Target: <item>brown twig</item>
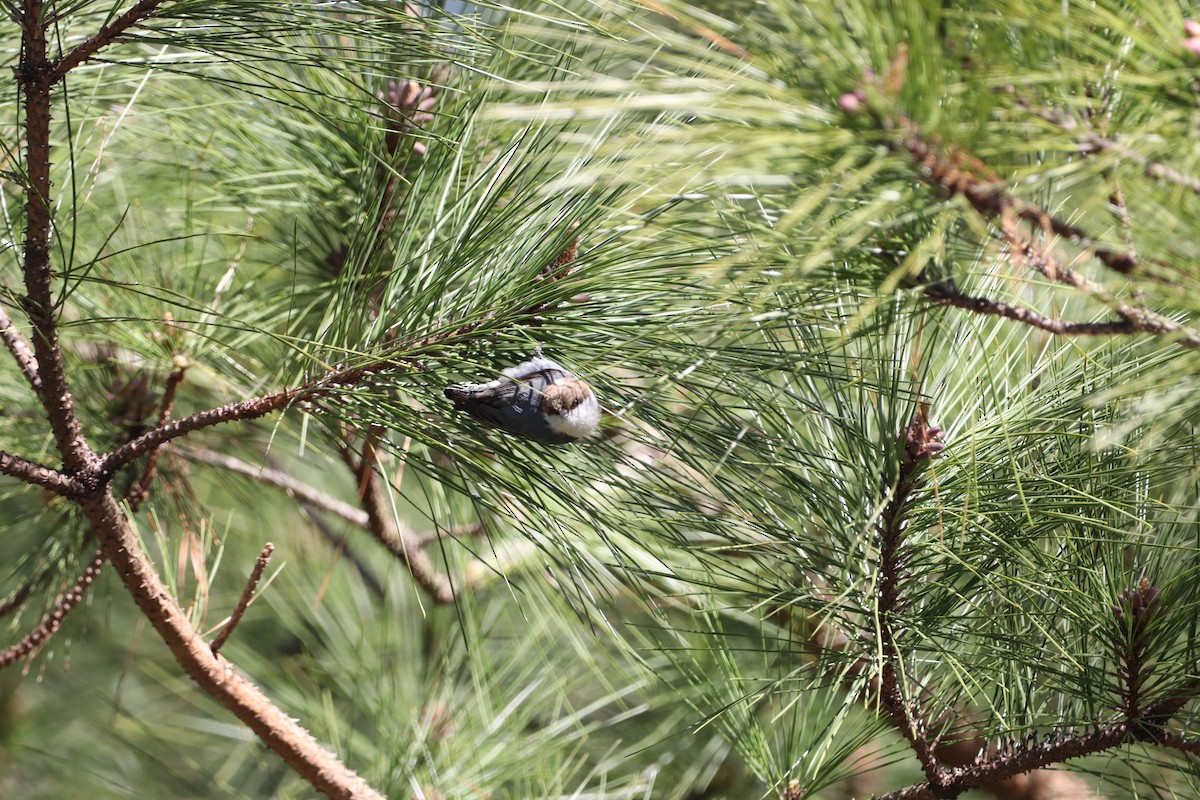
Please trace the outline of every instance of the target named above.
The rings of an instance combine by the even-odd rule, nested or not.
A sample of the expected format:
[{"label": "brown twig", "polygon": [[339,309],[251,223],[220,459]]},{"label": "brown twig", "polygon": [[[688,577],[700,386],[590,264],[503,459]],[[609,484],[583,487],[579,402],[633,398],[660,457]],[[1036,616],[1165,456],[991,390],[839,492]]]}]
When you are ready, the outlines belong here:
[{"label": "brown twig", "polygon": [[51,612],[44,618],[42,622],[16,644],[0,652],[0,668],[6,667],[15,662],[21,660],[51,637],[57,631],[68,614],[80,601],[99,572],[106,558],[104,551],[99,550],[68,591],[58,597]]},{"label": "brown twig", "polygon": [[388,549],[404,561],[416,582],[438,603],[449,604],[456,600],[457,590],[449,578],[438,571],[433,562],[421,546],[416,536],[398,526],[387,498],[387,486],[378,473],[378,453],[373,441],[368,440],[363,446],[361,457],[357,458],[347,449],[343,449],[343,456],[357,479],[359,495],[368,518],[367,530]]},{"label": "brown twig", "polygon": [[227,708],[302,777],[327,796],[341,800],[383,800],[382,796],[321,745],[311,734],[275,705],[220,654],[215,655],[167,589],[139,542],[137,535],[111,493],[107,492],[81,500],[81,507],[103,542],[105,552],[133,598],[185,671],[207,693]]},{"label": "brown twig", "polygon": [[[1059,335],[1116,335],[1134,333],[1140,331],[1131,320],[1100,322],[1081,322],[1046,316],[1026,307],[962,293],[948,280],[925,287],[922,293],[938,305],[955,307],[984,315],[998,316]],[[1193,346],[1185,340],[1180,341],[1187,346]]]},{"label": "brown twig", "polygon": [[[1200,194],[1200,179],[1183,173],[1160,162],[1156,162],[1109,137],[1085,130],[1080,136],[1080,152],[1085,155],[1109,152],[1141,168],[1145,176],[1153,180],[1160,180],[1180,186],[1195,194]],[[1080,121],[1073,115],[1056,110],[1036,107],[1029,99],[1017,94],[1012,87],[1006,87],[1007,92],[1013,94],[1016,104],[1034,116],[1068,132],[1079,131]]]},{"label": "brown twig", "polygon": [[1200,696],[1200,677],[1195,676],[1197,665],[1193,664],[1189,672],[1193,676],[1168,693],[1165,698],[1150,705],[1143,711],[1142,718],[1144,726],[1162,726],[1190,702]]},{"label": "brown twig", "polygon": [[20,457],[0,451],[0,474],[17,478],[25,482],[44,487],[64,496],[75,496],[81,492],[81,482],[76,478],[44,465],[29,461]]},{"label": "brown twig", "polygon": [[[181,356],[176,356],[176,367],[168,376],[160,406],[160,411],[155,427],[160,428],[169,421],[177,391],[183,380],[188,364],[187,360]],[[136,512],[141,504],[148,498],[162,448],[160,447],[151,451],[142,475],[137,484],[129,491],[128,498],[131,509]]]},{"label": "brown twig", "polygon": [[1122,686],[1121,709],[1132,726],[1136,725],[1143,714],[1142,697],[1145,685],[1153,677],[1154,663],[1147,658],[1149,641],[1148,626],[1161,606],[1160,590],[1150,584],[1148,577],[1142,577],[1137,587],[1123,590],[1111,610],[1117,625],[1115,644],[1115,660],[1117,664],[1117,674]]},{"label": "brown twig", "polygon": [[[192,432],[223,423],[256,419],[297,404],[321,399],[334,394],[339,388],[355,384],[372,375],[396,369],[416,369],[412,363],[380,357],[363,365],[332,370],[321,376],[300,386],[281,390],[252,399],[228,404],[191,415],[154,429],[128,442],[98,459],[95,465],[86,471],[82,477],[87,484],[99,487],[104,485],[123,465],[165,443]],[[455,336],[476,326],[467,325],[448,334],[444,338]],[[422,343],[430,344],[432,339]]]},{"label": "brown twig", "polygon": [[38,366],[37,361],[29,345],[12,322],[5,309],[0,305],[0,335],[13,357],[22,373],[35,392],[40,392],[41,382],[38,372]]},{"label": "brown twig", "polygon": [[324,540],[353,566],[366,586],[377,599],[382,600],[386,597],[386,589],[370,567],[352,546],[345,535],[334,531],[318,512],[322,509],[301,501],[299,506]]},{"label": "brown twig", "polygon": [[56,82],[65,77],[67,73],[74,69],[105,47],[111,44],[123,33],[138,23],[154,16],[160,6],[170,0],[141,0],[137,4],[66,54],[54,64],[51,74],[51,82]]},{"label": "brown twig", "polygon": [[437,541],[448,538],[454,539],[474,537],[483,535],[486,531],[483,523],[478,522],[469,524],[456,526],[447,530],[436,530],[421,534],[414,535],[413,540],[419,547],[424,547]]},{"label": "brown twig", "polygon": [[1200,334],[1160,314],[1122,302],[1115,297],[1103,286],[1089,279],[1071,267],[1056,263],[1047,250],[1022,234],[1010,217],[1001,221],[1000,229],[1014,259],[1038,272],[1048,279],[1082,291],[1107,305],[1135,331],[1166,337],[1174,337],[1177,344],[1189,348],[1200,348]]},{"label": "brown twig", "polygon": [[942,785],[945,771],[938,762],[929,736],[928,725],[917,710],[915,700],[905,700],[897,669],[902,661],[900,645],[904,630],[900,625],[900,586],[908,556],[903,550],[907,508],[913,493],[921,484],[920,471],[925,462],[944,449],[937,437],[941,430],[927,423],[927,406],[923,403],[917,415],[905,430],[905,445],[898,480],[882,513],[880,523],[880,546],[878,559],[877,626],[881,664],[879,683],[879,699],[895,727],[906,738],[921,764],[930,785],[936,788]]},{"label": "brown twig", "polygon": [[255,465],[234,457],[203,448],[186,447],[173,450],[184,458],[246,476],[267,485],[281,489],[291,497],[302,503],[331,513],[361,528],[368,528],[368,515],[362,510],[320,491],[282,471],[265,466]]},{"label": "brown twig", "polygon": [[34,586],[34,582],[30,581],[21,586],[9,599],[0,604],[0,619],[1,619],[11,614],[21,607],[26,601]]},{"label": "brown twig", "polygon": [[254,592],[267,566],[275,548],[273,543],[267,542],[257,559],[237,604],[227,622],[214,639],[210,646],[211,651],[215,656],[237,626],[252,600]]},{"label": "brown twig", "polygon": [[1156,743],[1168,748],[1181,751],[1194,756],[1200,756],[1200,739],[1190,737],[1186,737],[1180,734],[1170,733],[1163,732],[1153,739]]},{"label": "brown twig", "polygon": [[1138,270],[1140,262],[1132,253],[1114,248],[1097,240],[1080,227],[1066,221],[1035,205],[1010,194],[1003,183],[991,176],[981,176],[968,169],[962,169],[954,160],[945,157],[918,133],[915,123],[903,119],[901,126],[907,132],[899,138],[894,146],[904,151],[923,168],[916,173],[923,181],[937,186],[952,195],[962,196],[977,211],[989,218],[999,218],[1012,214],[1023,220],[1047,229],[1056,235],[1088,249],[1106,266],[1122,274],[1131,274]]}]

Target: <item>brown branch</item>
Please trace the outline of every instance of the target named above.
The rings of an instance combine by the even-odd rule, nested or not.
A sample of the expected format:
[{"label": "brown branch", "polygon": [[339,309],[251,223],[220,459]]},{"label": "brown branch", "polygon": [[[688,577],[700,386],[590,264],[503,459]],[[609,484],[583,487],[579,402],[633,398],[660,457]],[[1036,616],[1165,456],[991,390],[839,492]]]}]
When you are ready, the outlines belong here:
[{"label": "brown branch", "polygon": [[75,478],[50,467],[4,452],[0,450],[0,473],[17,478],[27,483],[41,486],[68,497],[75,496],[81,492],[81,483]]},{"label": "brown branch", "polygon": [[267,542],[257,559],[237,604],[225,625],[214,639],[210,646],[211,651],[215,656],[237,626],[252,600],[254,592],[267,566],[275,548],[273,543]]},{"label": "brown branch", "polygon": [[[160,411],[155,428],[162,428],[169,420],[177,391],[183,380],[188,364],[187,360],[182,356],[175,356],[176,367],[168,376],[160,406]],[[138,508],[148,497],[162,448],[152,449],[140,480],[129,492],[128,499],[131,509],[136,512]]]},{"label": "brown branch", "polygon": [[51,637],[60,627],[66,617],[82,598],[99,572],[106,558],[104,551],[99,550],[69,590],[57,598],[54,609],[46,616],[40,624],[15,645],[0,652],[0,668],[4,668],[17,661],[21,660]]},{"label": "brown branch", "polygon": [[1161,594],[1144,575],[1135,588],[1129,588],[1121,592],[1111,610],[1117,625],[1114,658],[1117,664],[1117,674],[1122,684],[1120,709],[1131,725],[1136,727],[1143,713],[1142,696],[1146,683],[1152,679],[1155,669],[1153,660],[1147,658],[1150,639],[1148,627],[1161,606]]},{"label": "brown branch", "polygon": [[1131,325],[1135,331],[1161,336],[1174,336],[1176,343],[1189,348],[1200,348],[1200,334],[1160,314],[1122,302],[1115,297],[1103,286],[1087,278],[1077,271],[1061,264],[1057,264],[1047,251],[1022,235],[1011,219],[1003,219],[1000,225],[1004,240],[1008,243],[1012,256],[1050,280],[1081,290],[1107,305],[1120,317]]},{"label": "brown branch", "polygon": [[[455,591],[448,581],[440,575],[422,550],[430,544],[447,537],[464,537],[480,535],[484,532],[482,524],[459,526],[447,531],[435,531],[419,534],[397,528],[394,517],[386,507],[386,497],[382,505],[376,504],[376,516],[320,491],[279,470],[264,466],[258,466],[224,454],[202,448],[189,447],[176,450],[182,457],[244,475],[262,483],[280,488],[310,512],[318,510],[326,511],[370,532],[391,551],[420,572],[413,575],[423,587],[440,602],[452,602]],[[349,556],[368,584],[379,588],[379,582],[352,552]],[[348,463],[362,488],[361,470],[358,461],[343,451]],[[326,539],[336,546],[345,541],[331,531],[319,526]],[[378,481],[374,488],[383,492],[383,481]],[[372,508],[363,495],[364,506]],[[416,554],[411,560],[409,554]]]},{"label": "brown branch", "polygon": [[38,366],[37,361],[29,345],[13,324],[5,309],[0,305],[0,336],[9,350],[21,371],[35,392],[40,392],[41,382],[38,372]]},{"label": "brown branch", "polygon": [[1130,731],[1124,722],[1100,728],[1085,734],[1062,733],[1042,743],[993,757],[984,762],[954,769],[947,774],[941,786],[935,786],[928,782],[917,784],[877,797],[877,800],[934,800],[942,796],[955,796],[969,789],[983,788],[996,782],[1068,760],[1098,753],[1120,746],[1126,742]]},{"label": "brown branch", "polygon": [[11,614],[21,607],[26,601],[34,586],[34,582],[30,581],[21,586],[9,599],[0,604],[0,619],[1,619]]},{"label": "brown branch", "polygon": [[343,456],[355,475],[361,500],[368,517],[367,530],[388,549],[404,561],[414,579],[436,602],[444,604],[453,603],[457,596],[456,588],[447,576],[440,573],[414,534],[399,527],[388,501],[386,484],[377,472],[378,462],[377,450],[373,442],[369,441],[364,445],[361,459],[355,459],[348,450],[343,450]]},{"label": "brown branch", "polygon": [[366,586],[377,599],[382,600],[386,597],[386,589],[370,567],[351,545],[344,534],[334,531],[319,513],[320,509],[300,501],[300,508],[321,536],[340,556],[345,558],[355,569]]},{"label": "brown branch", "polygon": [[40,380],[38,393],[66,471],[76,473],[86,469],[94,458],[85,441],[65,375],[62,353],[58,341],[55,304],[51,288],[50,236],[53,227],[51,207],[51,89],[55,80],[53,66],[47,57],[47,25],[43,0],[23,0],[21,20],[22,31],[21,58],[15,74],[25,99],[26,178],[26,236],[23,265],[26,294],[22,302],[33,328],[32,343]]},{"label": "brown branch", "polygon": [[110,44],[131,27],[153,16],[160,6],[169,0],[142,0],[66,54],[53,65],[52,82],[56,82],[64,78],[66,74]]},{"label": "brown branch", "polygon": [[362,366],[336,370],[300,386],[207,410],[159,427],[130,441],[100,458],[92,469],[87,471],[87,482],[98,487],[104,486],[123,465],[169,441],[197,430],[228,422],[257,419],[295,404],[330,396],[340,387],[354,384],[372,374],[408,366],[396,361],[382,358]]},{"label": "brown branch", "polygon": [[434,542],[447,538],[457,539],[480,536],[487,532],[482,522],[460,525],[444,530],[434,530],[426,533],[414,535],[413,541],[420,547],[424,547]]},{"label": "brown branch", "polygon": [[[853,654],[857,650],[848,634],[834,627],[831,619],[821,615],[813,628],[805,627],[808,643],[804,647],[814,653],[829,653],[851,657],[851,662],[841,664],[838,675],[846,690],[862,692],[863,698],[871,707],[879,708],[880,683],[878,677],[866,677],[873,663],[868,657]],[[1104,800],[1094,789],[1071,775],[1047,768],[1002,778],[978,787],[1002,800],[1058,800],[1063,797],[1091,797],[1095,800]],[[944,731],[953,729],[958,735],[955,741],[935,745],[934,750],[939,762],[949,768],[969,766],[978,763],[982,755],[996,752],[997,747],[985,745],[982,729],[978,723],[970,721],[970,713],[956,707],[944,710],[931,727]],[[922,693],[933,695],[926,686]]]},{"label": "brown branch", "polygon": [[227,708],[306,780],[328,797],[343,800],[384,800],[382,796],[326,749],[306,730],[269,700],[261,690],[246,678],[223,656],[214,654],[165,586],[139,542],[136,532],[110,492],[82,499],[81,507],[102,540],[105,552],[135,601],[182,667],[203,690]]},{"label": "brown branch", "polygon": [[1170,733],[1163,732],[1153,738],[1156,743],[1168,748],[1178,750],[1196,756],[1200,756],[1200,739],[1186,737],[1180,734]]},{"label": "brown branch", "polygon": [[1200,694],[1200,677],[1194,677],[1198,665],[1192,665],[1190,671],[1194,675],[1174,690],[1165,698],[1151,705],[1143,710],[1142,719],[1145,726],[1162,726]]},{"label": "brown branch", "polygon": [[368,515],[362,510],[320,491],[282,471],[268,467],[255,465],[234,457],[203,448],[187,447],[173,450],[186,459],[206,464],[249,477],[262,483],[281,489],[291,497],[302,503],[331,513],[359,527],[367,528],[369,524]]},{"label": "brown branch", "polygon": [[903,735],[916,755],[931,786],[941,787],[945,772],[938,762],[928,735],[928,726],[915,707],[915,701],[907,701],[902,694],[897,668],[902,660],[900,641],[904,632],[899,623],[901,608],[901,585],[908,556],[903,550],[907,507],[913,492],[921,483],[919,471],[924,461],[941,450],[943,446],[937,440],[938,429],[927,424],[927,408],[924,404],[905,431],[905,447],[897,483],[881,515],[876,620],[882,662],[878,689],[880,701],[897,730]]},{"label": "brown branch", "polygon": [[[923,290],[926,297],[939,305],[955,307],[983,315],[998,316],[1059,335],[1115,335],[1135,333],[1141,330],[1130,320],[1099,322],[1072,321],[1043,315],[1026,307],[962,293],[950,282],[944,281],[927,287]],[[1191,347],[1187,340],[1180,340],[1183,345]]]},{"label": "brown branch", "polygon": [[900,125],[908,131],[895,146],[905,151],[925,169],[917,172],[918,177],[926,182],[939,187],[951,195],[961,196],[980,213],[989,218],[999,218],[1012,214],[1026,221],[1045,228],[1056,235],[1090,250],[1098,260],[1121,275],[1138,272],[1141,263],[1134,254],[1116,249],[1093,238],[1083,229],[1007,192],[1005,185],[993,176],[982,177],[969,170],[961,169],[957,164],[941,155],[917,132],[915,124],[903,119]]},{"label": "brown branch", "polygon": [[[1141,168],[1145,176],[1153,180],[1160,180],[1180,186],[1195,194],[1200,194],[1200,179],[1186,174],[1159,162],[1152,161],[1144,155],[1123,145],[1111,138],[1089,131],[1080,134],[1080,151],[1082,155],[1110,152],[1125,160],[1133,163]],[[1005,92],[1013,93],[1016,104],[1027,111],[1032,115],[1065,131],[1074,132],[1079,129],[1079,122],[1075,116],[1055,110],[1036,107],[1026,98],[1016,94],[1013,87],[1006,87]]]}]

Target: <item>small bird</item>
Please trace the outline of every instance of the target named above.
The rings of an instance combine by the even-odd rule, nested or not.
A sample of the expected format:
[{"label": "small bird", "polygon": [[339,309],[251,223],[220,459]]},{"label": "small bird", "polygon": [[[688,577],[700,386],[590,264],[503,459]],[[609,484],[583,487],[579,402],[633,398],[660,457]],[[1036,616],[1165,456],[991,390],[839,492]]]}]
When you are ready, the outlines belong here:
[{"label": "small bird", "polygon": [[554,361],[543,357],[539,346],[533,359],[504,371],[499,379],[483,384],[462,383],[446,387],[444,393],[454,404],[456,410],[464,411],[488,425],[518,436],[546,444],[563,444],[577,441],[594,433],[599,426],[600,408],[595,395],[587,383]]}]

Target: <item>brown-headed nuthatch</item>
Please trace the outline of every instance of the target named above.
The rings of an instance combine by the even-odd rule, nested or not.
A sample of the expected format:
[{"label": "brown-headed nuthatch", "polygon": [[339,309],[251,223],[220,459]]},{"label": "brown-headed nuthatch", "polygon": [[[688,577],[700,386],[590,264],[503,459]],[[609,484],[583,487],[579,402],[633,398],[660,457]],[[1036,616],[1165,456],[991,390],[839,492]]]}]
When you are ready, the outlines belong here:
[{"label": "brown-headed nuthatch", "polygon": [[563,444],[577,441],[594,433],[599,426],[600,408],[595,395],[587,383],[554,361],[542,357],[539,347],[534,358],[515,367],[503,371],[499,379],[483,384],[455,384],[444,388],[445,395],[452,400],[456,409],[467,413],[488,425],[518,436],[546,444]]}]

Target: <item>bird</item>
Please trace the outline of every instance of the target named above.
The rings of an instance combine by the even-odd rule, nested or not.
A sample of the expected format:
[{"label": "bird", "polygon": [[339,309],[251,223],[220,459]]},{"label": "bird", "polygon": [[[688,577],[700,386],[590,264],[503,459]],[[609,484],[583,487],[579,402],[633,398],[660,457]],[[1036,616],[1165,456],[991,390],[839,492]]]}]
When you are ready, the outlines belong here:
[{"label": "bird", "polygon": [[594,392],[587,383],[569,370],[552,360],[543,357],[539,345],[533,358],[502,372],[500,378],[486,383],[461,383],[447,386],[443,392],[453,403],[456,410],[463,411],[487,425],[517,436],[545,444],[567,444],[585,439],[599,429],[600,407]]}]

